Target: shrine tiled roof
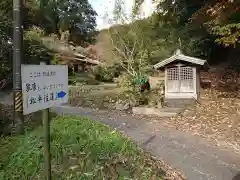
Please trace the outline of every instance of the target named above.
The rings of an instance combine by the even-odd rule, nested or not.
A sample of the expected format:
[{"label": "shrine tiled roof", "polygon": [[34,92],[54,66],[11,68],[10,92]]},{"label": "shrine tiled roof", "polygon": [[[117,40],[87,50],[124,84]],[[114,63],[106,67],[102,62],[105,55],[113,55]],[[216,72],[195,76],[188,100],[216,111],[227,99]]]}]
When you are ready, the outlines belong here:
[{"label": "shrine tiled roof", "polygon": [[187,56],[181,53],[182,52],[178,49],[174,54],[174,55],[169,58],[166,59],[154,65],[155,70],[156,69],[161,68],[175,61],[179,60],[187,62],[198,65],[204,65],[206,62],[206,60],[203,60],[198,58]]}]

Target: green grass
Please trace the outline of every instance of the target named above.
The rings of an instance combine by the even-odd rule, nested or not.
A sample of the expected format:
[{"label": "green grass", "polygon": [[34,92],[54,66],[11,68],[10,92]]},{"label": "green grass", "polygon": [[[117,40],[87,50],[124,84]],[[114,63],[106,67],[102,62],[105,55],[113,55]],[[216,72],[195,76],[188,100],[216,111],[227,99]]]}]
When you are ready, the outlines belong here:
[{"label": "green grass", "polygon": [[[85,118],[65,116],[66,117],[56,117],[51,124],[51,141],[52,163],[52,169],[53,179],[60,180],[65,180],[106,179],[162,179],[164,172],[161,168],[160,164],[145,154],[133,143],[128,139],[124,137],[110,128],[99,123]],[[0,152],[1,156],[0,161],[0,180],[15,180],[44,179],[43,174],[44,167],[43,146],[43,131],[41,127],[22,136],[10,137],[6,139],[1,139],[0,143],[1,147]]]}]

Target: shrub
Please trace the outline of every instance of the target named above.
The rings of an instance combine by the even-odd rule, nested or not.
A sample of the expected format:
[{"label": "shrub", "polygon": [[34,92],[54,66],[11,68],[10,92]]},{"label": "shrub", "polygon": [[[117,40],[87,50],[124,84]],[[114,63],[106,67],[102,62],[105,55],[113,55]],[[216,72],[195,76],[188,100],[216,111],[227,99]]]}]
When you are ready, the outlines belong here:
[{"label": "shrub", "polygon": [[117,98],[119,102],[120,101],[123,104],[129,104],[130,108],[131,107],[142,105],[147,105],[148,103],[148,92],[141,92],[137,90],[127,90],[129,91],[124,91],[119,94]]},{"label": "shrub", "polygon": [[[5,136],[14,134],[18,134],[20,129],[21,123],[20,121],[14,121],[13,112],[14,114],[14,109],[12,105],[2,104],[0,104],[0,137],[1,135]],[[24,130],[27,131],[31,130],[37,127],[42,124],[42,119],[38,117],[41,117],[41,111],[37,111],[37,112],[32,113],[24,116]],[[53,117],[55,116],[52,112],[51,115]]]},{"label": "shrub", "polygon": [[48,61],[53,60],[53,52],[46,47],[45,46],[42,42],[41,38],[43,37],[44,33],[44,31],[39,28],[34,26],[30,29],[24,32],[24,59],[26,59],[24,63],[33,64],[39,64],[41,60],[42,61]]},{"label": "shrub", "polygon": [[135,91],[136,89],[135,90],[135,85],[134,78],[130,75],[126,73],[127,74],[123,74],[118,77],[117,80],[118,86],[122,89],[120,90],[124,92],[127,91]]},{"label": "shrub", "polygon": [[104,82],[113,82],[115,77],[118,77],[120,74],[121,70],[119,66],[115,64],[109,65],[103,64],[105,65],[100,65],[93,68],[93,73],[94,75],[96,80]]},{"label": "shrub", "polygon": [[73,72],[69,77],[69,84],[73,85],[80,84],[96,85],[100,84],[98,83],[100,82],[96,80],[93,75],[92,75],[88,73],[75,73]]},{"label": "shrub", "polygon": [[2,135],[10,134],[12,130],[11,129],[12,127],[11,126],[13,122],[13,107],[10,105],[6,105],[0,104],[0,135],[4,134]]},{"label": "shrub", "polygon": [[57,54],[55,54],[53,55],[52,64],[56,65],[57,63],[58,65],[61,59],[59,55]]},{"label": "shrub", "polygon": [[162,106],[160,107],[164,106],[164,82],[160,81],[157,85],[157,88],[154,89],[149,92],[148,98],[149,102],[148,105],[150,106],[157,107]]},{"label": "shrub", "polygon": [[127,91],[120,93],[117,98],[118,100],[119,101],[123,104],[129,104],[131,106],[136,106],[140,104],[138,104],[139,94],[137,92],[131,91]]},{"label": "shrub", "polygon": [[140,86],[135,85],[135,81],[133,77],[127,74],[123,74],[125,75],[121,75],[118,79],[118,84],[122,91],[120,95],[118,97],[119,100],[125,104],[127,103],[131,106],[148,105],[154,107],[160,107],[164,106],[164,93],[162,93],[164,90],[164,85],[163,83],[159,83],[157,88],[152,90],[148,91],[141,92],[139,88]]},{"label": "shrub", "polygon": [[151,90],[148,95],[147,100],[148,98],[148,105],[152,107],[157,107],[161,106],[160,107],[164,106],[164,95],[160,93],[160,90],[158,89],[153,89],[155,90]]}]

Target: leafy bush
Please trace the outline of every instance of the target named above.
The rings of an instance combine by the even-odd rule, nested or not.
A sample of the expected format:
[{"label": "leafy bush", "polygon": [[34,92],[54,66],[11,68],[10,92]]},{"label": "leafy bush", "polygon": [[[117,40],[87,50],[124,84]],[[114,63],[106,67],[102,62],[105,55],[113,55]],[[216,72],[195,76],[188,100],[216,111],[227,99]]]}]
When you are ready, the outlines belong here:
[{"label": "leafy bush", "polygon": [[6,105],[0,104],[0,135],[5,135],[10,134],[12,130],[11,127],[11,126],[13,122],[13,107],[10,105]]},{"label": "leafy bush", "polygon": [[73,85],[80,84],[96,85],[100,84],[98,83],[100,82],[96,80],[93,75],[92,75],[88,73],[74,73],[70,76],[69,77],[69,84]]},{"label": "leafy bush", "polygon": [[74,78],[70,78],[69,76],[68,83],[70,85],[76,85],[76,80]]},{"label": "leafy bush", "polygon": [[52,64],[59,64],[60,60],[60,56],[57,54],[55,54],[53,55]]},{"label": "leafy bush", "polygon": [[2,22],[0,22],[1,25],[0,26],[0,58],[1,62],[0,73],[0,80],[4,79],[6,75],[7,75],[11,72],[12,62],[9,60],[12,59],[12,47],[11,43],[9,43],[11,40],[9,36],[3,31],[1,30]]},{"label": "leafy bush", "polygon": [[153,89],[155,90],[151,90],[148,95],[147,100],[148,98],[148,105],[152,107],[160,107],[164,106],[164,95],[160,93],[159,89]]},{"label": "leafy bush", "polygon": [[96,80],[102,81],[105,82],[109,82],[113,81],[114,76],[113,72],[112,72],[105,67],[100,66],[96,66],[98,67],[94,68],[93,72],[95,76]]},{"label": "leafy bush", "polygon": [[24,32],[24,55],[25,63],[34,64],[39,64],[41,60],[46,62],[54,59],[53,58],[54,53],[44,46],[41,40],[44,34],[44,31],[41,29],[37,27],[33,26],[32,28]]},{"label": "leafy bush", "polygon": [[137,90],[129,90],[127,91],[128,90],[121,92],[118,96],[117,98],[119,103],[120,101],[123,104],[129,104],[130,108],[131,107],[142,105],[147,105],[149,101],[148,96],[149,93],[147,92],[141,92]]},{"label": "leafy bush", "polygon": [[117,98],[118,99],[118,103],[119,102],[122,104],[129,104],[129,106],[133,107],[139,105],[138,100],[139,100],[140,94],[136,92],[132,91],[127,91],[120,93]]},{"label": "leafy bush", "polygon": [[135,85],[134,78],[130,75],[126,73],[127,74],[123,74],[118,77],[117,80],[118,86],[122,89],[120,90],[124,92],[127,91],[135,91]]},{"label": "leafy bush", "polygon": [[127,74],[123,74],[125,75],[121,75],[118,79],[118,84],[120,87],[122,92],[121,93],[118,97],[119,100],[125,104],[128,103],[130,106],[147,105],[154,107],[164,106],[164,83],[160,83],[156,89],[151,89],[153,90],[141,92],[138,85],[135,84],[136,81],[132,77]]},{"label": "leafy bush", "polygon": [[[40,61],[50,61],[52,58],[52,52],[43,45],[41,41],[41,37],[44,35],[44,31],[39,28],[35,27],[32,27],[32,28],[24,32],[23,51],[24,54],[23,59],[23,63],[30,64],[39,64]],[[0,46],[0,57],[1,61],[0,74],[0,81],[7,79],[5,78],[11,76],[12,68],[12,54],[13,49],[12,40],[6,33],[6,32],[2,31],[1,26],[0,28],[0,39],[1,37]]]},{"label": "leafy bush", "polygon": [[157,107],[161,106],[160,107],[164,106],[164,87],[165,89],[164,81],[159,81],[159,83],[158,83],[156,88],[151,90],[148,95],[148,105],[150,106]]},{"label": "leafy bush", "polygon": [[[0,136],[6,136],[10,135],[15,134],[15,135],[19,133],[20,125],[21,127],[21,122],[19,121],[15,121],[13,115],[14,109],[13,105],[1,104],[0,105]],[[34,129],[43,123],[42,122],[41,118],[41,111],[36,111],[38,112],[31,113],[25,116],[24,121],[24,130],[27,131]],[[51,113],[52,118],[53,117],[55,116],[54,113]]]},{"label": "leafy bush", "polygon": [[113,64],[109,65],[103,64],[104,65],[97,66],[93,68],[93,73],[96,79],[96,80],[104,82],[113,82],[115,77],[119,76],[121,72],[121,68],[117,64]]}]

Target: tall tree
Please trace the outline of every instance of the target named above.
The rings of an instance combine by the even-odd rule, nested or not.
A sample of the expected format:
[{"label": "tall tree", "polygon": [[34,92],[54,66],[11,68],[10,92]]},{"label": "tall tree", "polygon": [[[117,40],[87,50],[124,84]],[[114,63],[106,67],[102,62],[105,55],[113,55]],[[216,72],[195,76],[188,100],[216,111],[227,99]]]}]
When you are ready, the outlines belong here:
[{"label": "tall tree", "polygon": [[[165,0],[163,1],[158,1],[158,9],[161,13],[167,22],[168,21],[175,22],[175,24],[182,25],[187,24],[191,24],[196,27],[204,27],[210,34],[214,38],[216,43],[226,46],[234,46],[239,45],[240,41],[239,42],[240,36],[240,0],[205,0],[201,1],[195,0]],[[139,8],[143,1],[141,0],[136,0],[135,3],[137,8]]]},{"label": "tall tree", "polygon": [[[0,57],[1,61],[0,74],[0,88],[7,83],[6,81],[11,79],[12,67],[12,13],[12,0],[4,0],[0,2],[1,9],[0,10],[0,36],[1,40],[0,43]],[[38,23],[36,16],[37,16],[37,12],[35,8],[31,8],[30,4],[32,3],[31,0],[26,0],[23,8],[24,24],[24,53],[23,51],[25,63],[39,63],[39,61],[45,58],[48,54],[49,50],[41,44],[41,40],[33,37],[35,37],[43,35],[45,33],[37,28],[29,28],[33,25]]]},{"label": "tall tree", "polygon": [[[6,77],[6,75],[10,72],[11,68],[11,60],[10,62],[12,52],[11,42],[11,33],[12,31],[11,27],[12,19],[11,21],[12,15],[12,5],[11,1],[7,0],[0,2],[1,9],[0,10],[0,17],[1,15],[0,22],[0,57],[1,61],[0,76],[0,80],[1,80]],[[1,88],[1,84],[0,82],[0,86]]]},{"label": "tall tree", "polygon": [[227,46],[232,46],[234,47],[239,46],[240,42],[240,1],[238,0],[226,0],[228,1],[223,0],[219,1],[215,0],[211,0],[211,1],[207,3],[198,11],[192,16],[191,21],[199,23],[204,24],[206,28],[210,33],[216,37],[216,42],[222,45]]},{"label": "tall tree", "polygon": [[42,19],[43,24],[39,24],[44,28],[45,28],[47,32],[52,33],[57,33],[62,39],[66,38],[64,36],[68,31],[69,35],[68,40],[85,45],[87,44],[84,42],[92,42],[93,38],[95,34],[96,22],[96,16],[97,14],[92,7],[88,0],[50,0],[48,1],[44,0],[40,2],[40,15],[43,16],[43,21]]}]

